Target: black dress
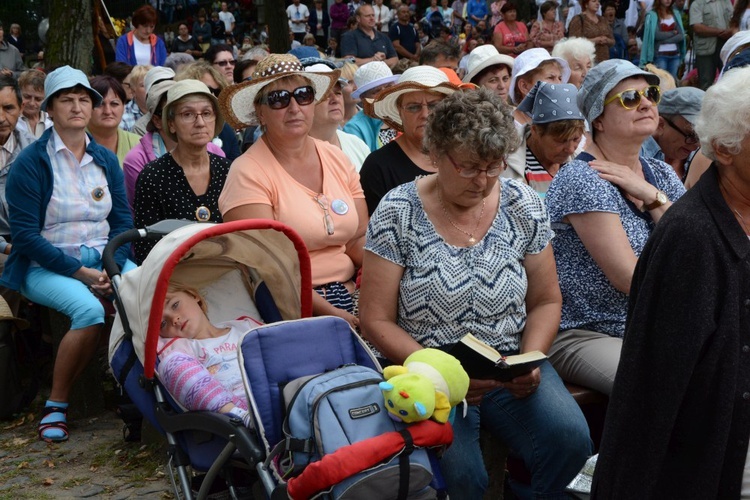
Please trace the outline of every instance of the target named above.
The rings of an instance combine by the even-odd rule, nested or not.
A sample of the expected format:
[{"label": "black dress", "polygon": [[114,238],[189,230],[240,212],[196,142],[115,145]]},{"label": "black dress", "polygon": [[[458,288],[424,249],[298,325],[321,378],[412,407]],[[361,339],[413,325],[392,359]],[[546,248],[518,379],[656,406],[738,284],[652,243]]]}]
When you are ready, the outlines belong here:
[{"label": "black dress", "polygon": [[[170,152],[147,164],[139,176],[136,184],[134,205],[135,227],[141,228],[165,219],[176,219],[220,223],[222,218],[218,205],[218,199],[226,180],[230,165],[227,159],[209,153],[210,167],[210,178],[208,187],[205,193],[198,195],[193,191],[186,178],[183,170],[174,159]],[[134,246],[136,260],[139,264],[146,258],[156,242],[140,240]]]}]

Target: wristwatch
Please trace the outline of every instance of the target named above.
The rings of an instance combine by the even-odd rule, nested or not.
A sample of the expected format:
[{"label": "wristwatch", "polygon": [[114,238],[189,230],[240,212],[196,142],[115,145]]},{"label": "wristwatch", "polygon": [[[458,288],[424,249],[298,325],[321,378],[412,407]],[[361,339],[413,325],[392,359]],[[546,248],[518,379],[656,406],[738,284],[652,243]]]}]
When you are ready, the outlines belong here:
[{"label": "wristwatch", "polygon": [[656,200],[649,204],[644,204],[643,209],[645,211],[650,211],[664,205],[669,201],[665,193],[657,189],[656,196]]}]

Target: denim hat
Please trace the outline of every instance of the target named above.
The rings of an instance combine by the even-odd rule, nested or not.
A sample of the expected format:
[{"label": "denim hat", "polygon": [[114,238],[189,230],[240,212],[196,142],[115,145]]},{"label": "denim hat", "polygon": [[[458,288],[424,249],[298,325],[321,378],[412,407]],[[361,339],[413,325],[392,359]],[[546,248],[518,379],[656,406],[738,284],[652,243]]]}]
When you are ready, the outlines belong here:
[{"label": "denim hat", "polygon": [[51,97],[62,90],[72,89],[77,86],[82,86],[88,91],[92,98],[94,107],[100,106],[102,100],[102,96],[90,86],[89,82],[86,76],[82,71],[66,65],[59,68],[49,73],[45,79],[44,85],[45,91],[45,97],[41,104],[41,110],[46,111],[48,102]]},{"label": "denim hat", "polygon": [[659,113],[663,115],[680,115],[693,125],[695,125],[701,110],[702,101],[705,95],[704,91],[700,89],[692,87],[681,87],[664,92],[658,107]]},{"label": "denim hat", "polygon": [[630,62],[622,59],[611,59],[602,62],[593,67],[586,76],[577,94],[577,103],[586,120],[591,123],[602,114],[605,100],[608,93],[623,80],[633,77],[643,76],[650,85],[659,85],[660,80],[657,75],[642,70]]},{"label": "denim hat", "polygon": [[535,85],[525,97],[518,107],[519,110],[530,115],[534,124],[542,124],[565,120],[585,120],[576,103],[577,89],[573,84],[555,84],[539,81]]}]

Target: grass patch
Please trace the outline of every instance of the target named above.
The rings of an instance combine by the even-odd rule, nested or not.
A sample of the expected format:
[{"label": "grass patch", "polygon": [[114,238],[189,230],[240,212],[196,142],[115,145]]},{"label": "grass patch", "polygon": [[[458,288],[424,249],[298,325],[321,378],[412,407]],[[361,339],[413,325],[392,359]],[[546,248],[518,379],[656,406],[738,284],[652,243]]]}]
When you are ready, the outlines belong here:
[{"label": "grass patch", "polygon": [[90,483],[91,479],[90,477],[75,477],[68,479],[61,484],[62,487],[67,489]]}]

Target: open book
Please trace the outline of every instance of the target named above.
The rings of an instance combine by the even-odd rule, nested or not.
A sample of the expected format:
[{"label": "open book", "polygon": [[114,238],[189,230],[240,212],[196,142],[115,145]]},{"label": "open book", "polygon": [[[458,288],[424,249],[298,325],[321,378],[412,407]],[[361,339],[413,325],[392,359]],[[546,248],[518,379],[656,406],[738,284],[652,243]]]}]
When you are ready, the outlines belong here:
[{"label": "open book", "polygon": [[509,356],[503,356],[493,348],[470,334],[467,334],[458,342],[446,350],[459,360],[470,378],[477,379],[496,379],[502,381],[509,381],[516,377],[526,374],[542,364],[547,358],[545,354],[539,351],[533,351],[522,354]]}]

